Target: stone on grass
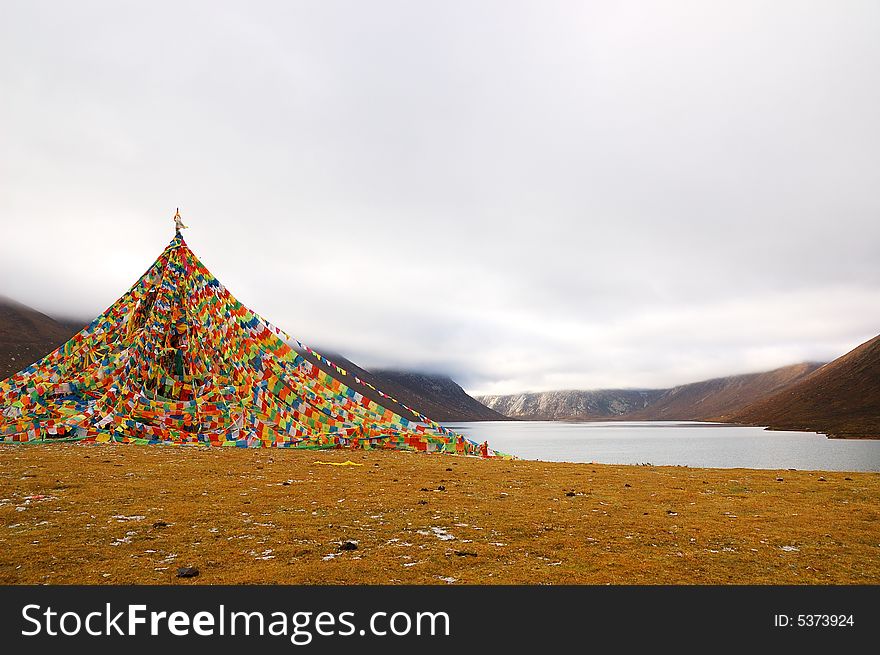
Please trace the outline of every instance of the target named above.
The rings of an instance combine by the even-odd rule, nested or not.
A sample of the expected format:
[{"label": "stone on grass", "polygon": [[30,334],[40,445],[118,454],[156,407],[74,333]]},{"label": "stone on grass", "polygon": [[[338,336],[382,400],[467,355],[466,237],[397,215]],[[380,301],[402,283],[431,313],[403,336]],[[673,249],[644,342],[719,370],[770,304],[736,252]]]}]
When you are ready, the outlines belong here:
[{"label": "stone on grass", "polygon": [[200,572],[198,568],[194,567],[181,567],[177,569],[176,577],[181,578],[191,578],[199,576]]}]

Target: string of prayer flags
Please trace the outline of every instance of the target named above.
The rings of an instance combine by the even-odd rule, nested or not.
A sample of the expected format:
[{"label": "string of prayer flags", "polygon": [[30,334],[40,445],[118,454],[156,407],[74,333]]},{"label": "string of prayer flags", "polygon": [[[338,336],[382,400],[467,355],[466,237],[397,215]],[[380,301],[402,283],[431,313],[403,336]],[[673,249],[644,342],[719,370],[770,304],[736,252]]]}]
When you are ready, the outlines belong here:
[{"label": "string of prayer flags", "polygon": [[[380,398],[397,401],[295,339],[240,303],[207,269],[185,243],[178,229],[174,239],[134,285],[101,315],[50,354],[0,383],[0,442],[81,441],[150,444],[186,444],[225,447],[267,447],[313,449],[348,448],[378,448],[479,455],[481,446],[400,402],[417,420],[406,418],[371,400],[343,381],[349,378],[375,392]],[[305,351],[329,368],[327,373],[300,354]],[[296,342],[300,353],[287,344]]]}]

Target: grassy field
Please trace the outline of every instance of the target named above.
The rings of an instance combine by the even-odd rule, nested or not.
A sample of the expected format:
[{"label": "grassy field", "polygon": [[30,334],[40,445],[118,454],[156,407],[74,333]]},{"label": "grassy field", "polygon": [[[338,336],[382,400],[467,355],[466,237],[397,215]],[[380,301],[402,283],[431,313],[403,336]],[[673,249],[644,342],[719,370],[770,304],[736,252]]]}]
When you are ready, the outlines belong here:
[{"label": "grassy field", "polygon": [[[449,584],[506,583],[551,584],[574,583],[821,584],[880,583],[880,474],[567,464],[526,461],[493,461],[393,452],[313,452],[60,444],[0,447],[0,583],[181,584],[256,583],[426,583]],[[176,571],[185,565],[199,568],[200,576],[181,580]],[[345,540],[357,541],[357,549],[340,549]],[[319,465],[348,460],[361,466]]]}]

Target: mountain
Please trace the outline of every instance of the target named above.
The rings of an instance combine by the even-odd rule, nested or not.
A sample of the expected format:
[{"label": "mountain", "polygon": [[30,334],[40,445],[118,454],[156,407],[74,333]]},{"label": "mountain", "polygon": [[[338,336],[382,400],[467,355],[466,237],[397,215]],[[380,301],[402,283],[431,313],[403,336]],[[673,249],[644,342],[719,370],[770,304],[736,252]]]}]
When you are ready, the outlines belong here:
[{"label": "mountain", "polygon": [[0,380],[4,379],[23,368],[38,360],[64,343],[80,328],[72,329],[70,325],[63,324],[25,305],[0,295]]},{"label": "mountain", "polygon": [[636,390],[556,391],[498,396],[480,396],[477,400],[510,417],[538,420],[705,420],[738,410],[760,399],[773,394],[800,380],[820,367],[820,363],[801,363],[767,372],[724,377],[679,386],[668,389]]},{"label": "mountain", "polygon": [[[395,370],[378,370],[369,371],[360,367],[341,355],[326,353],[325,357],[347,371],[350,375],[345,380],[347,385],[388,408],[404,416],[415,416],[403,407],[402,403],[438,421],[503,421],[509,418],[485,406],[470,396],[455,382],[447,376]],[[307,352],[300,353],[323,370],[337,374],[333,369]],[[369,387],[354,380],[354,376],[369,383],[401,403],[394,402],[387,398],[383,398]]]},{"label": "mountain", "polygon": [[768,426],[774,429],[804,430],[822,432],[834,437],[861,437],[880,438],[880,335],[817,370],[797,383],[769,397],[756,402],[738,411],[722,416],[723,420],[740,423]]},{"label": "mountain", "polygon": [[493,410],[512,418],[535,420],[616,419],[643,410],[657,400],[662,395],[663,390],[624,390],[568,390],[506,395],[496,395],[478,396],[477,400]]},{"label": "mountain", "polygon": [[[486,407],[471,397],[453,380],[445,376],[405,371],[367,371],[341,356],[336,354],[326,356],[349,372],[432,419],[442,421],[511,420]],[[54,319],[11,299],[0,297],[0,381],[43,357],[68,340],[84,326],[85,322],[72,319]],[[360,385],[352,381],[352,386],[372,400],[403,415],[414,416],[400,405],[380,396],[364,385]],[[336,372],[307,353],[302,353],[307,359],[335,376]]]},{"label": "mountain", "polygon": [[[436,420],[451,421],[483,421],[510,420],[507,416],[487,407],[466,393],[457,383],[447,376],[406,371],[378,369],[371,372],[380,381],[374,385],[384,389],[399,388],[400,400],[417,409],[421,406],[427,406],[434,414],[429,414],[428,410],[419,410],[423,413],[440,417]],[[435,407],[431,409],[432,402]]]},{"label": "mountain", "polygon": [[788,366],[765,372],[724,377],[678,386],[664,391],[656,401],[643,410],[634,412],[625,418],[634,420],[704,420],[716,418],[726,413],[734,412],[748,405],[773,394],[797,382],[821,367],[822,363],[808,362]]}]

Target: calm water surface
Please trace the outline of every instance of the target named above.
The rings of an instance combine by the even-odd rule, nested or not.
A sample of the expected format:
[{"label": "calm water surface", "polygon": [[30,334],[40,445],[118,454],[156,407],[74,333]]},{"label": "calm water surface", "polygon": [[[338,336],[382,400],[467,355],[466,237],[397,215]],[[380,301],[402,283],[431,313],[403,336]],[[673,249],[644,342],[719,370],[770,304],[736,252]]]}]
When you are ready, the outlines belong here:
[{"label": "calm water surface", "polygon": [[710,423],[684,422],[586,422],[574,423],[527,421],[510,422],[460,422],[444,424],[480,443],[487,439],[493,448],[527,459],[554,461],[629,464],[680,465],[694,467],[783,469],[857,471],[880,471],[880,440],[833,440],[815,433],[766,431],[758,427],[744,427]]}]

